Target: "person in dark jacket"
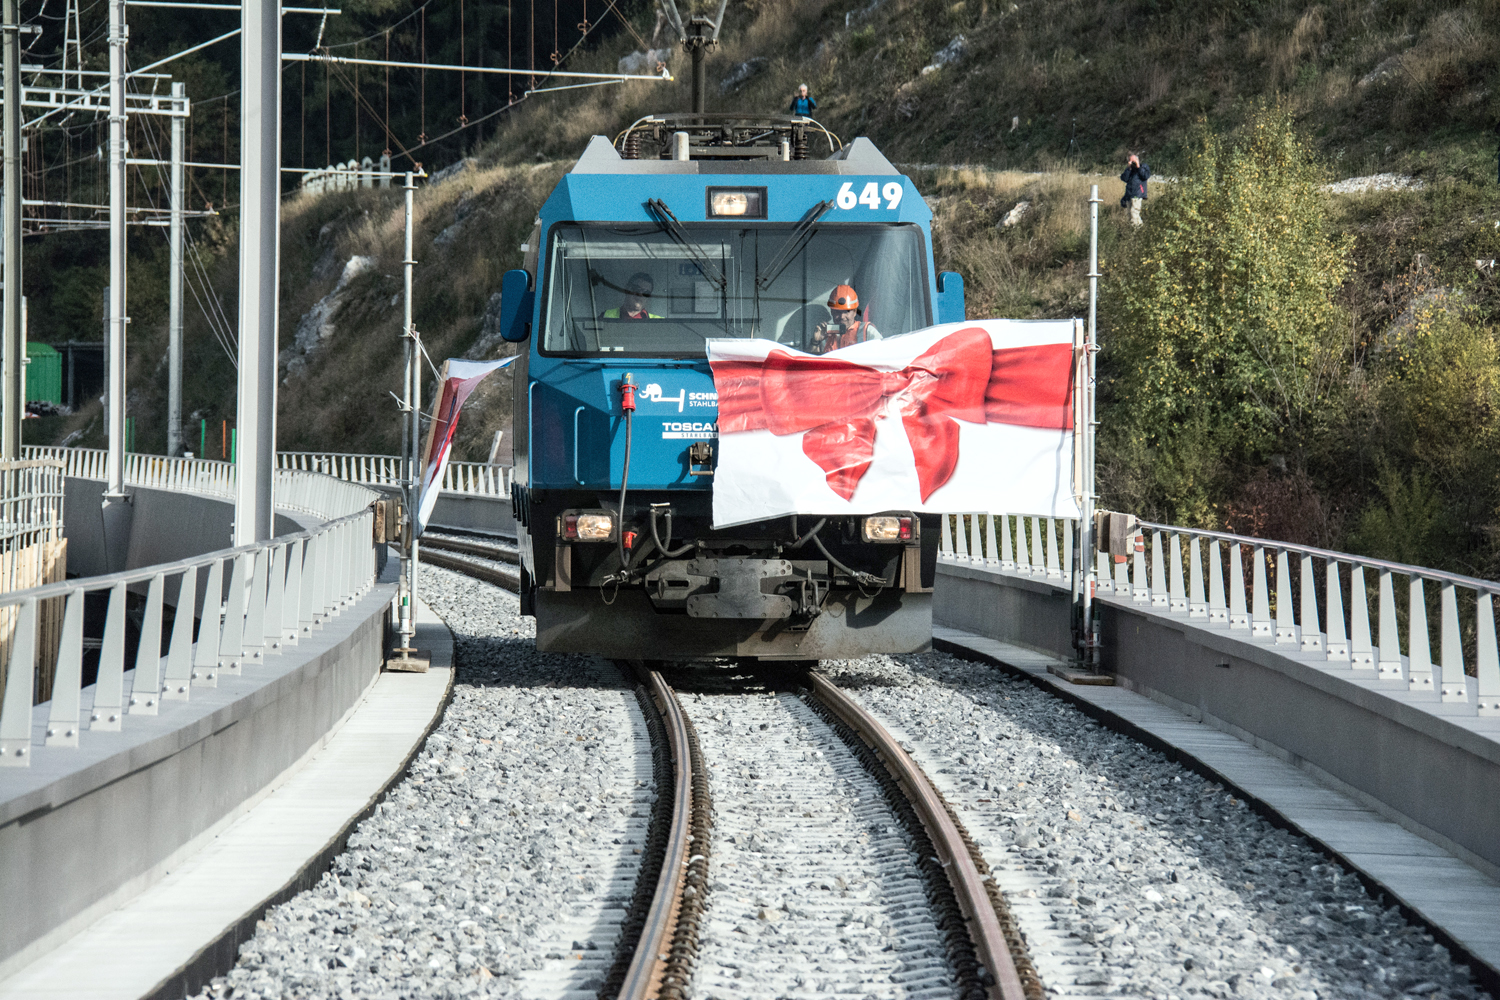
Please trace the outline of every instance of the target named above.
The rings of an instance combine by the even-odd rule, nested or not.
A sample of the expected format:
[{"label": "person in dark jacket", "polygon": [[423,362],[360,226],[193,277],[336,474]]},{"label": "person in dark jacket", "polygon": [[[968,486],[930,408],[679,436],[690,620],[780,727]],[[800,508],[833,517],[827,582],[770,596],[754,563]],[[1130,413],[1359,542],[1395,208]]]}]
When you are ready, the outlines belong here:
[{"label": "person in dark jacket", "polygon": [[807,117],[817,108],[817,102],[809,94],[809,86],[804,83],[799,86],[797,93],[792,99],[789,109],[792,114]]},{"label": "person in dark jacket", "polygon": [[1132,153],[1129,157],[1126,168],[1119,177],[1127,186],[1121,202],[1122,207],[1128,203],[1132,225],[1139,227],[1142,223],[1141,212],[1142,203],[1147,197],[1147,181],[1151,175],[1150,167],[1142,163],[1137,154]]}]

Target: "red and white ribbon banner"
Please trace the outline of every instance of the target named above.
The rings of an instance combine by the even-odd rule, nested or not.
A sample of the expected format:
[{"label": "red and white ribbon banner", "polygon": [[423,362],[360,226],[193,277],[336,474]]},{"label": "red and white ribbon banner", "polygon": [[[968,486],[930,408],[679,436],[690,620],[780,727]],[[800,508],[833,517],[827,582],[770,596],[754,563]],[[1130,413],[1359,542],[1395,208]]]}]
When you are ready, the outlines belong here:
[{"label": "red and white ribbon banner", "polygon": [[416,534],[421,537],[441,491],[440,484],[447,465],[461,407],[476,386],[488,375],[515,362],[515,356],[498,361],[480,362],[449,358],[443,365],[441,391],[423,448],[422,481],[417,509]]},{"label": "red and white ribbon banner", "polygon": [[932,327],[906,336],[862,343],[816,357],[767,340],[713,340],[707,346],[718,396],[719,452],[714,481],[714,525],[721,527],[789,514],[837,515],[906,510],[940,512],[989,511],[1077,517],[1073,485],[1073,321],[976,320]]}]

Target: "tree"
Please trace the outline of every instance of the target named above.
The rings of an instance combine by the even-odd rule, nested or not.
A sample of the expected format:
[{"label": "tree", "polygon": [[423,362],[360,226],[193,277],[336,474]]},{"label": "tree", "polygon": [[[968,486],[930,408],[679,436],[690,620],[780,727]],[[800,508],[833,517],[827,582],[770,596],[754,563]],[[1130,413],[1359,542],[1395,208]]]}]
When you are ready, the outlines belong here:
[{"label": "tree", "polygon": [[[1300,455],[1342,368],[1341,311],[1333,298],[1347,273],[1352,240],[1333,238],[1325,231],[1319,192],[1323,172],[1285,108],[1263,106],[1251,115],[1242,133],[1230,140],[1205,131],[1183,177],[1157,188],[1165,193],[1138,234],[1123,245],[1108,284],[1105,371],[1111,379],[1108,422],[1120,450],[1156,488],[1149,502],[1161,514],[1208,520],[1211,472],[1276,455]],[[1170,466],[1174,474],[1165,480],[1150,471],[1158,463]],[[1200,470],[1185,479],[1182,469]]]}]

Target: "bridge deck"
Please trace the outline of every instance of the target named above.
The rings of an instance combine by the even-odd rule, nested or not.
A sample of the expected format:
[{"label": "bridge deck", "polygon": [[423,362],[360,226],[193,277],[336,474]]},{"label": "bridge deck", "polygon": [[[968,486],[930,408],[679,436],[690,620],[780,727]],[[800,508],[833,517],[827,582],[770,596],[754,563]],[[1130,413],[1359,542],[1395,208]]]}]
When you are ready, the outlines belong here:
[{"label": "bridge deck", "polygon": [[1047,671],[1067,664],[1047,654],[953,628],[934,625],[934,647],[965,657],[994,663],[1045,686],[1096,717],[1241,792],[1253,806],[1309,838],[1359,872],[1366,882],[1413,912],[1483,966],[1475,969],[1493,990],[1500,977],[1500,883],[1349,796],[1317,782],[1311,775],[1278,757],[1133,691],[1114,686],[1073,685]]}]

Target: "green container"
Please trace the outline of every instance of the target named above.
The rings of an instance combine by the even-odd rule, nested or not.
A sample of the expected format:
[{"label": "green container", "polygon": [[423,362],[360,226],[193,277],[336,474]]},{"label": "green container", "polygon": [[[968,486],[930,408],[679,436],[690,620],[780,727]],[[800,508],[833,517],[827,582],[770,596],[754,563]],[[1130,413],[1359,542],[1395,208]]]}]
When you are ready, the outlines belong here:
[{"label": "green container", "polygon": [[26,401],[45,401],[60,406],[62,402],[62,355],[48,344],[37,342],[27,342],[27,363],[25,367]]}]

